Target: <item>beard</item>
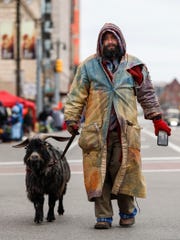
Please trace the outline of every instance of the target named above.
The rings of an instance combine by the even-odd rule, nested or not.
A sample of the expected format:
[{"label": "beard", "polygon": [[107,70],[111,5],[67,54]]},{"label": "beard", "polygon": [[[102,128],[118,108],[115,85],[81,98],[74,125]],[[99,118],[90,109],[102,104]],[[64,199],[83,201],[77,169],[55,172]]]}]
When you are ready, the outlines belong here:
[{"label": "beard", "polygon": [[103,49],[102,54],[104,58],[109,59],[115,59],[113,58],[120,59],[122,57],[121,50],[119,46],[117,45],[112,44],[110,45],[104,46]]}]

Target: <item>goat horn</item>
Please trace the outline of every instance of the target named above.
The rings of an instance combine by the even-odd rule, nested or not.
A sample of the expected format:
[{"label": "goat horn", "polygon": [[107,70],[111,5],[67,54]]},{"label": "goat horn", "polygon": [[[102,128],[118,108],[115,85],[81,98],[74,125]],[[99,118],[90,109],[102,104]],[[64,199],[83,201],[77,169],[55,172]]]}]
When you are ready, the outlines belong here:
[{"label": "goat horn", "polygon": [[58,135],[50,134],[40,134],[39,137],[41,140],[45,140],[49,138],[52,138],[58,141],[66,141],[70,139],[70,137],[63,137]]},{"label": "goat horn", "polygon": [[48,134],[36,134],[38,135],[34,135],[29,138],[26,139],[18,144],[13,146],[15,148],[19,148],[27,146],[30,140],[34,138],[38,138],[44,141],[49,138],[52,138],[58,141],[66,141],[70,139],[70,137],[62,137],[58,135]]},{"label": "goat horn", "polygon": [[29,142],[29,139],[28,138],[18,144],[11,147],[18,148],[19,148],[27,146]]}]

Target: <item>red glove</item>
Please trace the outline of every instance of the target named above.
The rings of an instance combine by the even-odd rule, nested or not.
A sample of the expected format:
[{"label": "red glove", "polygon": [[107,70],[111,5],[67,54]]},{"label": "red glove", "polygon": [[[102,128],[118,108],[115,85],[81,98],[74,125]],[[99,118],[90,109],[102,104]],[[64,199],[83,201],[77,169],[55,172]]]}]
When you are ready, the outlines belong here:
[{"label": "red glove", "polygon": [[168,135],[169,137],[171,134],[171,128],[169,128],[169,127],[165,121],[161,119],[155,119],[157,120],[153,120],[155,132],[156,137],[157,136],[160,130],[165,131]]},{"label": "red glove", "polygon": [[70,120],[68,121],[66,121],[67,128],[68,132],[72,135],[77,135],[80,133],[78,131],[79,127],[78,123],[76,121]]}]

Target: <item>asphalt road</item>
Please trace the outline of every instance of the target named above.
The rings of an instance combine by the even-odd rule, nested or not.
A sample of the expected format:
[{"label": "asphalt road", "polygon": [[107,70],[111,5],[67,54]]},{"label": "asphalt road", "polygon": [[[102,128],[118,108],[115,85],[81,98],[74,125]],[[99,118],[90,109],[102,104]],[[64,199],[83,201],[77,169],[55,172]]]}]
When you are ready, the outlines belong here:
[{"label": "asphalt road", "polygon": [[[52,223],[44,222],[38,225],[33,222],[34,212],[33,205],[27,200],[26,196],[24,180],[24,168],[23,161],[24,149],[16,149],[12,148],[13,143],[0,144],[0,209],[1,213],[0,222],[0,240],[51,240],[62,239],[71,240],[71,239],[86,240],[90,239],[97,240],[108,239],[157,240],[180,240],[180,206],[179,202],[180,196],[180,190],[179,186],[180,180],[180,149],[179,145],[180,127],[172,128],[172,135],[169,139],[169,147],[158,147],[156,144],[156,137],[154,137],[152,125],[147,121],[142,121],[143,128],[142,131],[142,148],[143,170],[147,183],[148,194],[146,199],[137,199],[140,210],[136,218],[136,223],[133,227],[126,229],[119,227],[119,222],[118,209],[115,201],[113,201],[114,209],[113,225],[111,229],[107,230],[96,230],[93,228],[95,221],[93,204],[87,201],[83,180],[81,151],[77,146],[77,140],[74,141],[67,154],[67,157],[71,167],[72,174],[64,200],[65,212],[63,216],[56,215],[56,220]],[[66,143],[59,143],[53,140],[54,144],[60,146],[63,150]],[[47,211],[47,198],[44,208],[45,215]],[[66,131],[59,134],[62,135],[67,135]]]}]

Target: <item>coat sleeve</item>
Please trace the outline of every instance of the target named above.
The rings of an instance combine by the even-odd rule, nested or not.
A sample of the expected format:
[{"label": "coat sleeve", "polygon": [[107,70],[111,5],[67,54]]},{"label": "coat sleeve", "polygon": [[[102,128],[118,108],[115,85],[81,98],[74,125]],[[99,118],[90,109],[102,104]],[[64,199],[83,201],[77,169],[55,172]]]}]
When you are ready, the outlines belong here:
[{"label": "coat sleeve", "polygon": [[144,64],[142,68],[143,79],[142,83],[140,85],[136,85],[136,87],[137,99],[141,106],[144,112],[144,115],[145,119],[152,119],[157,116],[160,115],[161,115],[161,110],[159,102],[154,89],[149,73],[147,68]]},{"label": "coat sleeve", "polygon": [[85,65],[83,64],[78,67],[78,68],[74,79],[71,86],[70,91],[67,97],[67,100],[65,104],[64,114],[65,118],[65,121],[70,120],[77,121],[78,123],[80,119],[85,106],[88,98],[90,84],[89,81]]}]

